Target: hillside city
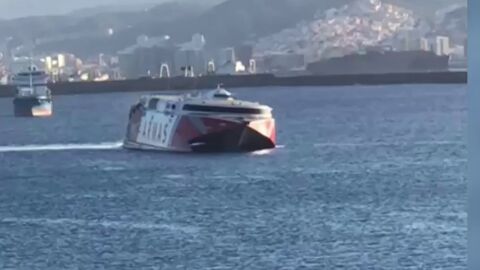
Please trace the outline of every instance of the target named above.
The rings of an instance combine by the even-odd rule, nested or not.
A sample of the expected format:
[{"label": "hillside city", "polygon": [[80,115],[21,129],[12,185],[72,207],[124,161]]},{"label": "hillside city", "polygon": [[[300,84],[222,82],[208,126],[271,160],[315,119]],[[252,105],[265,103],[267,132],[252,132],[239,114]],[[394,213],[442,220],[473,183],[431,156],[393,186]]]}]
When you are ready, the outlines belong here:
[{"label": "hillside city", "polygon": [[[78,55],[61,47],[44,53],[36,49],[35,43],[12,44],[9,38],[5,39],[0,57],[0,75],[2,84],[8,84],[10,77],[23,70],[33,62],[37,66],[47,71],[53,81],[95,81],[128,79],[145,77],[194,76],[214,74],[277,73],[284,74],[303,73],[309,63],[360,52],[375,47],[387,48],[396,51],[431,51],[438,55],[448,55],[451,68],[465,69],[467,56],[466,5],[451,5],[437,12],[432,20],[423,19],[410,9],[376,0],[357,0],[342,6],[317,11],[311,19],[301,21],[274,33],[221,47],[211,43],[208,35],[201,32],[192,34],[190,41],[182,42],[169,35],[163,34],[154,36],[141,34],[135,38],[135,42],[117,51],[90,55]],[[108,36],[116,36],[117,29],[106,26],[104,34]]]}]

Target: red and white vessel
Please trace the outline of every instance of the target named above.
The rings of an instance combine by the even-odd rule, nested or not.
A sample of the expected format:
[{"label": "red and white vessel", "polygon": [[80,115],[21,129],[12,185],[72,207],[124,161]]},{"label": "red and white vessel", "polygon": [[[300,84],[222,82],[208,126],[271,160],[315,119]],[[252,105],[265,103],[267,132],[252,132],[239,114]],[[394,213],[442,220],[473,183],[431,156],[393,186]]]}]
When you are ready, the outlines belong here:
[{"label": "red and white vessel", "polygon": [[275,121],[270,107],[257,103],[234,99],[230,93],[221,87],[204,93],[199,92],[183,95],[152,95],[142,96],[139,102],[133,106],[130,111],[126,137],[124,141],[124,147],[128,149],[173,151],[184,152],[250,152],[275,148],[276,138]]}]

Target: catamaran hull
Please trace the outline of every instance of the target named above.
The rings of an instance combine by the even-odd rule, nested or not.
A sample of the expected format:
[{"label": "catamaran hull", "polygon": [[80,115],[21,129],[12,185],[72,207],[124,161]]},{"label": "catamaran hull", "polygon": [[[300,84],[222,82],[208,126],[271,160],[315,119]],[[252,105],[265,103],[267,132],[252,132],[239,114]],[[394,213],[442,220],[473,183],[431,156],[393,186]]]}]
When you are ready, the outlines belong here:
[{"label": "catamaran hull", "polygon": [[128,149],[158,151],[193,152],[250,152],[267,149],[275,148],[276,138],[275,123],[275,119],[266,119],[250,121],[225,119],[215,117],[192,115],[183,115],[179,116],[169,115],[146,111],[143,116],[136,115],[132,115],[127,129],[127,135],[123,146]]},{"label": "catamaran hull", "polygon": [[18,98],[13,100],[14,112],[15,117],[48,117],[52,115],[52,101],[46,101],[40,100],[36,98]]}]

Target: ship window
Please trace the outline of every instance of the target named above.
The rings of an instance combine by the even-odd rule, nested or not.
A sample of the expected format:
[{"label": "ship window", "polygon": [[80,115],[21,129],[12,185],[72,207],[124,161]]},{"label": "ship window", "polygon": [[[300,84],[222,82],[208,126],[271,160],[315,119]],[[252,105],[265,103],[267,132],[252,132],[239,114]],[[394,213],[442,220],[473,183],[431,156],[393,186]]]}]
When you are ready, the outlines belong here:
[{"label": "ship window", "polygon": [[150,100],[148,104],[148,108],[151,109],[157,109],[157,105],[159,101],[157,98],[154,98]]},{"label": "ship window", "polygon": [[246,108],[230,107],[232,108],[224,107],[210,106],[198,105],[194,105],[186,104],[188,105],[184,105],[183,110],[187,111],[206,112],[226,113],[241,114],[262,114],[264,111],[261,109],[250,108]]},{"label": "ship window", "polygon": [[18,76],[40,76],[45,74],[44,72],[40,71],[34,71],[30,72],[21,72],[16,75]]},{"label": "ship window", "polygon": [[157,133],[157,139],[160,140],[161,140],[162,126],[160,123],[159,126]]},{"label": "ship window", "polygon": [[215,94],[214,97],[216,98],[227,99],[231,97],[230,95],[224,94]]}]

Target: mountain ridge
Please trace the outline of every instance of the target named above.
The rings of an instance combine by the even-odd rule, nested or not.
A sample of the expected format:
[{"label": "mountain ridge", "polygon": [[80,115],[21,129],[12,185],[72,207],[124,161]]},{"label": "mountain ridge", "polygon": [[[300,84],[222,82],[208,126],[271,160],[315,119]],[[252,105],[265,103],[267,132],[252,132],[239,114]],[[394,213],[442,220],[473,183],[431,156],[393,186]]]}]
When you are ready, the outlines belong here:
[{"label": "mountain ridge", "polygon": [[[209,46],[230,46],[246,41],[254,41],[262,37],[270,35],[297,24],[302,21],[311,20],[317,11],[339,6],[353,2],[353,0],[328,0],[324,1],[312,0],[229,0],[225,1],[217,0],[213,4],[203,5],[191,0],[177,3],[160,4],[145,11],[130,11],[103,13],[91,16],[58,16],[25,18],[12,21],[0,21],[0,40],[12,35],[21,40],[36,39],[43,40],[38,47],[39,51],[50,52],[59,50],[72,52],[82,56],[93,55],[97,53],[113,53],[134,43],[137,36],[144,34],[152,36],[170,35],[176,42],[188,41],[193,33],[199,32],[205,35]],[[393,2],[397,5],[422,6],[413,0],[383,0],[387,2]],[[438,9],[445,6],[429,3],[423,4],[423,10],[431,10],[433,5]],[[114,28],[115,34],[110,36],[106,34],[107,28]],[[465,0],[455,0],[460,3]],[[449,1],[439,0],[444,3]]]}]

